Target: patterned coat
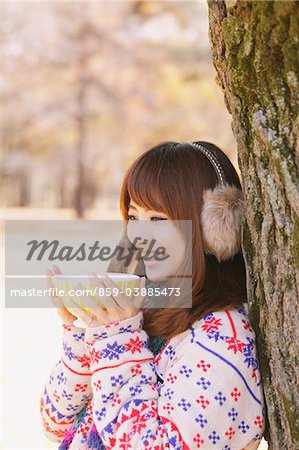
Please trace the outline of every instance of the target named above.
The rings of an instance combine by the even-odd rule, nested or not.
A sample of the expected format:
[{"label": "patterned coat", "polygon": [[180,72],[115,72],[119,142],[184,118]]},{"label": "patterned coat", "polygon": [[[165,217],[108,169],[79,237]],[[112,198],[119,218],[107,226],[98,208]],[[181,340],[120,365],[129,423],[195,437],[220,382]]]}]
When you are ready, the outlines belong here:
[{"label": "patterned coat", "polygon": [[[167,341],[163,349],[155,356],[149,346],[149,337],[143,329],[143,312],[123,321],[84,330],[71,326],[63,326],[63,348],[62,357],[53,370],[42,394],[40,409],[45,433],[51,440],[62,443],[59,448],[63,450],[107,449],[126,450],[152,449],[157,450],[218,449],[227,450],[256,449],[264,431],[264,402],[253,331],[250,325],[244,307],[214,312],[195,322],[189,329]],[[74,423],[80,412],[80,425],[74,428]]]}]

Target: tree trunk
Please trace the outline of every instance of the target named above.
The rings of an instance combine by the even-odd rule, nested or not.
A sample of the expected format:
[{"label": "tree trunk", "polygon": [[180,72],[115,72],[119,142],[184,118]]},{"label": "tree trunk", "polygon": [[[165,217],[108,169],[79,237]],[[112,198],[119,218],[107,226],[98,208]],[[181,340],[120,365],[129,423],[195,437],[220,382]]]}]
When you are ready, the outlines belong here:
[{"label": "tree trunk", "polygon": [[77,151],[77,158],[76,162],[77,168],[77,175],[74,199],[74,204],[76,212],[78,218],[82,218],[84,216],[85,204],[85,181],[84,158],[84,153],[86,150],[86,141],[87,135],[86,131],[87,125],[87,96],[88,74],[88,64],[89,60],[88,43],[88,23],[86,18],[83,22],[82,27],[79,33],[80,44],[80,53],[78,61],[78,76],[79,78],[77,99],[76,124],[78,136]]},{"label": "tree trunk", "polygon": [[227,107],[232,116],[232,126],[238,148],[238,157],[247,211],[247,216],[243,226],[242,244],[247,270],[247,283],[250,317],[256,332],[267,408],[269,449],[299,449],[299,418],[298,369],[296,365],[298,358],[299,226],[298,210],[299,206],[299,159],[297,143],[298,125],[298,105],[295,100],[298,93],[298,3],[294,1],[238,1],[208,0],[211,44],[214,64],[217,72],[216,82],[222,87]]}]

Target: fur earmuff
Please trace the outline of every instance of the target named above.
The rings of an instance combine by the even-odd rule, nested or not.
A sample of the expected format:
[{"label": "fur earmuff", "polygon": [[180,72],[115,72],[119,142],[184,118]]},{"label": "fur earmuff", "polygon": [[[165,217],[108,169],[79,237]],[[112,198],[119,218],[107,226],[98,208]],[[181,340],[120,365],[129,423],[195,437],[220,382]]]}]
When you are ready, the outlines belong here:
[{"label": "fur earmuff", "polygon": [[243,194],[241,190],[234,186],[225,183],[217,186],[213,189],[206,189],[203,194],[203,207],[201,213],[201,222],[203,233],[205,252],[213,254],[217,259],[220,262],[230,259],[240,250],[241,240],[241,229],[242,219],[245,213]]}]

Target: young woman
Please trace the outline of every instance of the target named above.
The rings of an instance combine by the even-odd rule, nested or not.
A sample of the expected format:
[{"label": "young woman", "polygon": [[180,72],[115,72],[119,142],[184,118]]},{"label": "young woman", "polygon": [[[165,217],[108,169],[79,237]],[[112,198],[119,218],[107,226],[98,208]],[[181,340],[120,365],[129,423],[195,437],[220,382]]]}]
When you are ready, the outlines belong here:
[{"label": "young woman", "polygon": [[[50,439],[61,443],[60,450],[109,449],[220,449],[227,450],[256,449],[264,431],[264,408],[262,387],[255,345],[255,338],[246,313],[246,282],[245,267],[240,245],[241,227],[244,211],[241,185],[234,167],[224,153],[217,146],[204,142],[186,143],[164,142],[141,155],[130,167],[123,181],[120,204],[130,240],[138,223],[148,223],[148,236],[165,246],[174,257],[167,267],[167,261],[140,264],[133,270],[140,274],[145,268],[146,282],[164,277],[181,267],[188,243],[178,225],[179,221],[192,220],[192,301],[191,308],[121,308],[119,297],[101,298],[102,303],[113,300],[116,308],[110,309],[94,308],[91,315],[79,310],[78,315],[88,326],[86,330],[73,327],[74,316],[57,303],[63,323],[63,354],[47,382],[41,400],[41,413],[46,434]],[[103,280],[93,279],[100,287],[114,285],[109,278]],[[54,274],[48,270],[48,279]]]}]

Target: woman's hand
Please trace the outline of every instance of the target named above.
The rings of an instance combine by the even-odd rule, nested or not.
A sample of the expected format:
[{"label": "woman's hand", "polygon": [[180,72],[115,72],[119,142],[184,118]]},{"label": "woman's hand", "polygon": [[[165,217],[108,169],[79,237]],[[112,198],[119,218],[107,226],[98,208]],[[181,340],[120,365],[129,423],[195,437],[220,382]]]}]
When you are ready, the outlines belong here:
[{"label": "woman's hand", "polygon": [[[63,323],[68,326],[73,325],[74,320],[78,319],[77,318],[76,316],[71,313],[68,309],[66,309],[61,298],[58,297],[54,295],[51,295],[51,300],[53,304],[57,309],[58,314],[60,317]],[[55,265],[52,267],[52,271],[48,269],[46,270],[47,282],[49,288],[54,288],[52,280],[52,276],[61,274],[61,273],[60,269],[56,266]]]},{"label": "woman's hand", "polygon": [[[76,310],[76,315],[88,326],[93,327],[97,327],[117,321],[121,321],[134,316],[138,313],[142,305],[145,295],[140,294],[145,287],[145,277],[141,277],[139,285],[139,295],[134,297],[131,300],[126,294],[96,296],[94,299],[90,297],[82,297],[84,304],[88,305],[86,313],[80,308]],[[105,293],[108,287],[113,294],[113,289],[119,290],[118,286],[105,274],[100,278],[95,275],[97,274],[93,274],[89,277],[91,282],[100,289],[101,287]],[[83,289],[83,288],[79,283],[76,288]]]}]

